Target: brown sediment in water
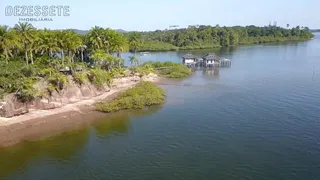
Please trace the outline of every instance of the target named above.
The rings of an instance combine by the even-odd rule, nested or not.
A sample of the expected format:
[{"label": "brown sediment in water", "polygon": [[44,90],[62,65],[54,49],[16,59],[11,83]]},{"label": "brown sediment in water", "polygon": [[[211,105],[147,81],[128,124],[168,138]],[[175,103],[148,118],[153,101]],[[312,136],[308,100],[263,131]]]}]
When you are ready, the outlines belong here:
[{"label": "brown sediment in water", "polygon": [[[95,111],[94,105],[101,100],[106,101],[110,101],[116,97],[120,92],[133,86],[135,83],[126,85],[120,88],[112,89],[110,91],[98,96],[92,98],[87,100],[83,100],[72,104],[68,104],[62,107],[48,110],[39,110],[33,111],[23,115],[10,118],[0,118],[0,147],[4,147],[19,143],[25,141],[34,141],[63,132],[70,129],[75,128],[82,126],[86,126],[94,121],[100,117],[107,116],[103,113],[100,113]],[[160,82],[159,78],[154,79],[149,79],[149,81]]]},{"label": "brown sediment in water", "polygon": [[0,126],[0,147],[9,146],[20,142],[27,141],[34,141],[43,138],[58,134],[67,130],[81,126],[85,126],[96,118],[99,114],[93,111],[87,109],[83,109],[80,111],[70,111],[62,113],[49,115],[42,117],[34,118],[20,123],[16,123],[5,126]]}]

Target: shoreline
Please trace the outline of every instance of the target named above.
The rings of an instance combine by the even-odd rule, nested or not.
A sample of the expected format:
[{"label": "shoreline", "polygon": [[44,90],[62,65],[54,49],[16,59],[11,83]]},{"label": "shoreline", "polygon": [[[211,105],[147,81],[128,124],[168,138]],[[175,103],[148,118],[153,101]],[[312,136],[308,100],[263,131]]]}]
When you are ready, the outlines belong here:
[{"label": "shoreline", "polygon": [[[165,52],[184,51],[193,51],[200,50],[217,49],[222,48],[239,47],[243,46],[260,45],[276,44],[281,43],[287,43],[302,42],[314,39],[314,36],[313,38],[303,39],[289,39],[280,41],[274,40],[276,41],[262,42],[263,43],[253,42],[243,43],[235,45],[223,46],[220,45],[207,47],[198,46],[192,47],[177,47],[174,49],[164,49],[166,50],[159,48],[161,49],[144,49],[140,51],[136,51],[140,53],[143,52]],[[130,52],[132,53],[133,52],[129,51]]]},{"label": "shoreline", "polygon": [[[67,104],[61,107],[56,108],[47,110],[33,110],[25,114],[8,118],[0,117],[0,147],[5,147],[9,146],[28,140],[37,139],[45,137],[50,136],[59,132],[63,132],[67,128],[82,124],[82,125],[95,119],[94,113],[95,111],[94,105],[100,101],[109,101],[115,98],[122,91],[130,88],[142,80],[156,83],[160,82],[161,77],[157,76],[152,78],[147,77],[135,82],[131,82],[121,86],[115,88],[111,88],[110,91],[104,93],[100,95],[96,96],[76,102]],[[95,113],[98,114],[107,114],[105,113]]]}]

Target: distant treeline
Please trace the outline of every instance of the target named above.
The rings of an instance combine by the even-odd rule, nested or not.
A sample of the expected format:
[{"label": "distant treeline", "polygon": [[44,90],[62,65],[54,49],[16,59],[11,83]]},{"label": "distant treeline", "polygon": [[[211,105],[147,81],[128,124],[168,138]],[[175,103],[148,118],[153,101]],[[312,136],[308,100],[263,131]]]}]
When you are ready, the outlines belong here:
[{"label": "distant treeline", "polygon": [[154,51],[186,49],[197,49],[217,47],[224,47],[245,44],[253,44],[288,41],[305,40],[312,38],[313,35],[306,26],[303,29],[298,26],[294,28],[289,29],[273,26],[260,27],[254,26],[248,26],[244,27],[238,26],[230,27],[208,26],[191,27],[183,29],[167,30],[160,30],[149,32],[135,32],[142,41],[141,45],[138,49],[138,51]]},{"label": "distant treeline", "polygon": [[309,31],[311,32],[320,32],[320,29],[313,29],[311,30]]}]

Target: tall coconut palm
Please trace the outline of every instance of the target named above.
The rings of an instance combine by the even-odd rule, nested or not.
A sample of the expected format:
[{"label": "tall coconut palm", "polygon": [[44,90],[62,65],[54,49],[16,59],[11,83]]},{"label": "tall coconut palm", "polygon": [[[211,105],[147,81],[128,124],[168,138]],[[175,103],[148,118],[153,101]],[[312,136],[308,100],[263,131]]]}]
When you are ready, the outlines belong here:
[{"label": "tall coconut palm", "polygon": [[104,43],[104,35],[105,33],[103,28],[96,26],[90,30],[86,36],[86,42],[89,44],[90,48],[94,50],[103,49],[106,43],[105,41]]},{"label": "tall coconut palm", "polygon": [[139,33],[135,32],[131,32],[133,33],[129,34],[129,43],[130,49],[134,51],[134,52],[136,56],[136,53],[142,45],[143,44]]},{"label": "tall coconut palm", "polygon": [[114,63],[117,64],[118,68],[122,68],[121,67],[124,63],[124,59],[117,57],[114,59]]},{"label": "tall coconut palm", "polygon": [[20,45],[17,38],[16,34],[14,30],[11,30],[7,27],[9,26],[0,26],[0,50],[3,52],[7,65],[8,63],[9,56],[12,56],[12,50],[17,47],[20,47]]},{"label": "tall coconut palm", "polygon": [[69,57],[71,62],[74,62],[74,55],[82,49],[80,48],[84,45],[83,44],[81,36],[72,31],[69,31],[67,37],[68,35],[69,40],[66,43],[66,47],[68,51]]},{"label": "tall coconut palm", "polygon": [[57,40],[57,44],[60,50],[61,56],[62,65],[64,65],[64,61],[65,57],[64,53],[66,49],[67,51],[67,44],[69,40],[68,35],[68,31],[64,30],[60,30],[62,31],[58,31],[56,32]]},{"label": "tall coconut palm", "polygon": [[18,24],[15,24],[14,29],[18,32],[20,36],[20,40],[23,46],[23,49],[25,53],[25,58],[27,65],[29,64],[28,53],[30,46],[29,48],[30,43],[34,40],[34,33],[33,33],[35,29],[32,25],[33,24],[27,23],[29,22],[23,23],[19,22]]},{"label": "tall coconut palm", "polygon": [[81,59],[82,63],[84,60],[84,50],[88,47],[85,45],[81,45],[80,47]]},{"label": "tall coconut palm", "polygon": [[105,32],[104,40],[105,44],[105,48],[107,53],[112,53],[117,52],[118,54],[116,55],[120,56],[120,52],[124,51],[126,49],[127,45],[128,44],[126,40],[127,40],[124,36],[124,35],[114,30],[108,29],[106,29]]},{"label": "tall coconut palm", "polygon": [[114,36],[115,38],[114,31],[110,29],[105,29],[104,31],[103,42],[104,46],[103,46],[106,52],[107,53],[109,54],[112,48],[112,42],[114,42]]},{"label": "tall coconut palm", "polygon": [[131,56],[129,57],[131,65],[136,66],[138,66],[141,62],[142,61],[138,59],[134,56]]},{"label": "tall coconut palm", "polygon": [[32,42],[30,42],[29,47],[30,50],[29,51],[31,63],[32,65],[34,61],[33,55],[39,51],[40,49],[41,41],[39,31],[33,31],[31,32],[33,37],[34,38]]},{"label": "tall coconut palm", "polygon": [[58,40],[55,31],[44,30],[43,32],[41,48],[48,53],[49,57],[52,58],[54,53],[59,51]]},{"label": "tall coconut palm", "polygon": [[117,32],[114,34],[115,36],[112,42],[112,47],[111,45],[112,52],[116,52],[117,53],[117,57],[120,58],[121,58],[121,53],[125,51],[126,50],[128,50],[128,42],[126,38],[123,34]]}]

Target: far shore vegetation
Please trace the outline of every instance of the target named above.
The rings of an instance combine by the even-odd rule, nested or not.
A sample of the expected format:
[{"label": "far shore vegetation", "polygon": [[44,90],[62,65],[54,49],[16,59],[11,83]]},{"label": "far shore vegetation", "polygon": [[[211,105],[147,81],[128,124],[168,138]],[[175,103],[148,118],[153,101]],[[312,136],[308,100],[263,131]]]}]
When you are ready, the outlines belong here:
[{"label": "far shore vegetation", "polygon": [[[264,26],[266,27],[248,26],[244,27],[240,26],[229,27],[211,26],[199,25],[201,26],[189,26],[189,28],[168,30],[160,30],[148,32],[135,32],[126,34],[129,38],[131,34],[135,33],[135,36],[139,37],[141,42],[138,49],[141,51],[158,51],[181,50],[204,49],[220,47],[224,47],[242,45],[268,43],[277,42],[294,41],[307,40],[313,38],[313,34],[310,32],[308,27],[303,27],[297,26],[291,28],[289,24],[287,24],[287,28],[283,28],[275,26]],[[131,51],[135,51],[137,49],[129,47]]]},{"label": "far shore vegetation", "polygon": [[[257,27],[253,26],[241,27],[216,27],[207,26],[191,27],[184,29],[170,30],[147,32],[129,32],[121,33],[111,29],[96,26],[91,29],[84,35],[79,34],[72,30],[59,30],[37,29],[32,24],[20,22],[13,27],[0,26],[0,99],[4,99],[7,94],[12,94],[22,102],[28,102],[37,98],[41,98],[49,94],[62,91],[71,79],[80,86],[89,82],[99,88],[103,88],[111,84],[114,78],[137,74],[141,76],[151,73],[156,73],[169,78],[180,78],[185,77],[191,74],[190,70],[181,64],[169,62],[142,62],[134,56],[130,57],[131,66],[127,69],[124,65],[124,60],[121,56],[122,52],[130,52],[167,50],[190,49],[229,46],[252,43],[259,43],[296,40],[305,40],[314,37],[306,28],[296,27],[288,29],[273,26],[265,27]],[[45,87],[37,88],[40,84]]]},{"label": "far shore vegetation", "polygon": [[153,83],[151,82],[150,82],[143,81],[138,83],[135,87],[131,88],[120,93],[120,95],[115,99],[112,102],[100,103],[96,105],[96,109],[99,111],[110,113],[110,112],[114,112],[122,110],[131,109],[142,109],[149,106],[154,105],[158,105],[164,103],[165,99],[165,91]]}]

